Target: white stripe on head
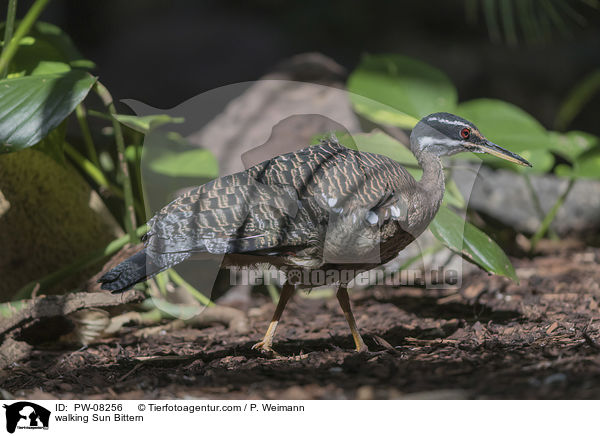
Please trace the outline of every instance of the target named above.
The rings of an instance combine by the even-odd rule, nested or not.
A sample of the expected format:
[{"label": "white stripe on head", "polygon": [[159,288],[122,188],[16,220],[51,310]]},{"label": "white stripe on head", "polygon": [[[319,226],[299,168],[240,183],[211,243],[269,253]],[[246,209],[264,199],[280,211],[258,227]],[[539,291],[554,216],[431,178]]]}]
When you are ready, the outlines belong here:
[{"label": "white stripe on head", "polygon": [[438,145],[450,145],[448,146],[459,145],[463,142],[459,140],[450,139],[449,137],[443,138],[426,136],[419,138],[419,144],[423,146]]}]

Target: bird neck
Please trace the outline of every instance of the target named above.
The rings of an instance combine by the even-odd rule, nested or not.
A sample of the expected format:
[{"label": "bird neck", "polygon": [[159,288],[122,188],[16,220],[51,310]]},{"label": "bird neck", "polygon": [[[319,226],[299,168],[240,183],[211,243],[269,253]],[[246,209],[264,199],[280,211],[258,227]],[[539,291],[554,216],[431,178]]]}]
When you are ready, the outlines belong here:
[{"label": "bird neck", "polygon": [[425,151],[415,154],[415,155],[423,171],[423,175],[417,184],[421,191],[424,195],[424,199],[430,206],[429,210],[435,215],[442,201],[445,188],[445,178],[442,163],[440,157],[432,153]]}]

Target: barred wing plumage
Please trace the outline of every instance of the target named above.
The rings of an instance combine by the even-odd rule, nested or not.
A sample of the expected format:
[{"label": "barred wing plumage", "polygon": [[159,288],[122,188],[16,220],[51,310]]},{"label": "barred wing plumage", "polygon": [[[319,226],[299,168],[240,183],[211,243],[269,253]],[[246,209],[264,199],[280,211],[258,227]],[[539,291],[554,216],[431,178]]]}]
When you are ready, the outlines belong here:
[{"label": "barred wing plumage", "polygon": [[[384,156],[350,150],[335,142],[327,141],[318,145],[276,157],[250,168],[246,171],[217,179],[189,191],[166,206],[149,221],[150,230],[145,237],[147,252],[154,254],[206,252],[213,254],[268,252],[273,254],[300,251],[323,241],[332,217],[348,222],[347,229],[342,231],[350,237],[358,231],[371,227],[378,227],[391,217],[398,218],[407,213],[398,207],[402,200],[400,189],[401,184],[405,191],[417,182],[396,162]],[[389,177],[391,171],[396,177]]]}]

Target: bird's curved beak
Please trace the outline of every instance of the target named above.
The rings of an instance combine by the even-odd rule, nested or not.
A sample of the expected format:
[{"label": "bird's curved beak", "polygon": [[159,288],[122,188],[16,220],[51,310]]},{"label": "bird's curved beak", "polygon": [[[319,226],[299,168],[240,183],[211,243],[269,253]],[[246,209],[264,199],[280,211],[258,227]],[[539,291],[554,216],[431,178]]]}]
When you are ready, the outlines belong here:
[{"label": "bird's curved beak", "polygon": [[481,153],[486,153],[500,158],[523,166],[532,167],[531,163],[522,157],[495,144],[488,140],[484,140],[486,141],[482,144],[477,144],[475,151]]}]

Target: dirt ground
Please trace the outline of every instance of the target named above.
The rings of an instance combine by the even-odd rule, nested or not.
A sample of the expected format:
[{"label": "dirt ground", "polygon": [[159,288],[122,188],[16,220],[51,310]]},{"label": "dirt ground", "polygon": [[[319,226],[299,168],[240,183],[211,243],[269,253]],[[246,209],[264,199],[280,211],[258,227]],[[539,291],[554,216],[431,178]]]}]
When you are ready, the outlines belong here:
[{"label": "dirt ground", "polygon": [[335,299],[310,299],[296,296],[287,308],[277,334],[275,348],[285,357],[267,358],[250,349],[266,329],[273,307],[266,299],[257,298],[255,316],[250,318],[251,332],[244,336],[233,335],[225,326],[178,330],[141,338],[135,336],[133,327],[123,336],[106,340],[79,351],[35,350],[29,360],[12,366],[3,376],[0,388],[13,396],[37,399],[136,399],[205,398],[228,399],[281,399],[520,398],[600,398],[600,249],[580,248],[568,252],[552,253],[530,259],[515,259],[514,264],[521,280],[519,286],[502,277],[490,277],[482,272],[466,278],[460,291],[434,291],[417,288],[378,288],[352,293],[356,317],[371,353],[355,354],[346,323]]}]

